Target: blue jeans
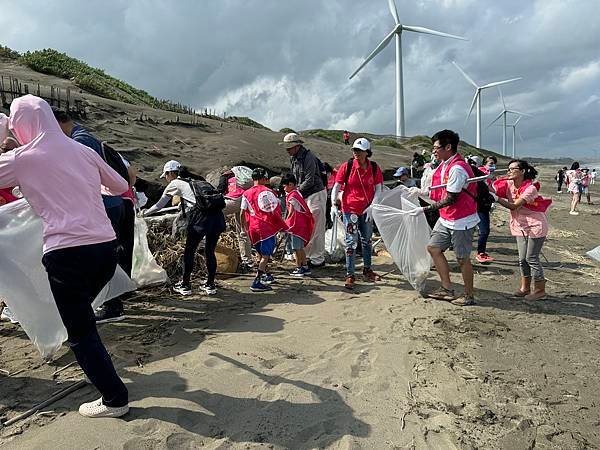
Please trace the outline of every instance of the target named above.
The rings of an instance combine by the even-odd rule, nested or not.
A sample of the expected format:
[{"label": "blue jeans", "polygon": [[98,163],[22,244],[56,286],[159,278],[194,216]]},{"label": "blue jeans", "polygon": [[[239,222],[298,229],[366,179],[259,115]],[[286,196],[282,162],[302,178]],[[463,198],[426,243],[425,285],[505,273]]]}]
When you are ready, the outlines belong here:
[{"label": "blue jeans", "polygon": [[365,214],[357,216],[358,220],[354,223],[351,220],[352,213],[343,213],[343,221],[345,228],[346,265],[347,275],[355,275],[355,253],[358,242],[359,236],[362,247],[363,265],[364,269],[370,269],[372,256],[372,245],[371,240],[373,229],[372,221],[367,219]]},{"label": "blue jeans", "polygon": [[486,253],[487,242],[490,232],[490,213],[478,212],[478,214],[480,221],[478,225],[479,233],[477,253]]}]

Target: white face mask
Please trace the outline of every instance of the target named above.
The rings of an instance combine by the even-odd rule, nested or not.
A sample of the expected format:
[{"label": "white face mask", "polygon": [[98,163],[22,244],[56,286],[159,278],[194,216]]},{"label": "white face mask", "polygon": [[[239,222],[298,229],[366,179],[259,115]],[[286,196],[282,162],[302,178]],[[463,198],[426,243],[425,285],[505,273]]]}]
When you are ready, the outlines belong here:
[{"label": "white face mask", "polygon": [[491,172],[494,172],[496,170],[496,166],[493,164],[488,166],[488,170]]}]

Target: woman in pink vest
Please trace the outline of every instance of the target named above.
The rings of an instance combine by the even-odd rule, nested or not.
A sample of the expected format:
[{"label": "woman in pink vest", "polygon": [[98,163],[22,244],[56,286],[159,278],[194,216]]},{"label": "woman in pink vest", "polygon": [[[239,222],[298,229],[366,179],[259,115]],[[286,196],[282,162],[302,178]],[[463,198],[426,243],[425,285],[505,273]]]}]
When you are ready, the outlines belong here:
[{"label": "woman in pink vest", "polygon": [[[468,184],[467,179],[473,177],[472,169],[458,152],[459,135],[451,130],[444,130],[435,134],[432,138],[434,157],[442,161],[432,176],[432,186],[445,185],[444,188],[431,190],[429,196],[435,203],[425,207],[419,207],[410,212],[414,215],[430,210],[439,210],[440,216],[433,229],[431,237],[427,248],[432,258],[441,281],[441,287],[435,292],[428,294],[430,298],[449,301],[458,306],[474,305],[473,271],[470,259],[472,248],[473,231],[479,222],[475,198],[477,194],[476,183]],[[452,246],[459,263],[464,284],[464,296],[456,297],[450,278],[449,264],[443,253]]]},{"label": "woman in pink vest", "polygon": [[274,281],[273,277],[267,270],[268,263],[275,250],[277,233],[287,230],[287,226],[284,221],[281,214],[281,203],[273,191],[267,187],[269,180],[267,171],[262,168],[255,168],[252,173],[254,186],[245,191],[242,197],[241,207],[242,213],[241,217],[242,225],[247,231],[251,242],[258,254],[259,258],[257,274],[251,286],[251,290],[257,292],[263,292],[271,290],[269,284]]},{"label": "woman in pink vest", "polygon": [[[518,297],[523,297],[528,300],[540,300],[546,297],[544,272],[540,260],[540,253],[548,232],[548,221],[546,211],[552,200],[542,198],[538,192],[539,184],[533,182],[537,176],[537,172],[528,162],[521,160],[514,160],[509,163],[508,169],[507,180],[499,180],[494,184],[499,187],[497,191],[498,197],[497,202],[511,211],[510,230],[512,235],[516,238],[519,257],[519,264],[521,272],[521,285],[514,295]],[[531,293],[531,286],[532,276],[535,290]]]},{"label": "woman in pink vest", "polygon": [[314,226],[314,219],[309,208],[297,187],[297,180],[293,174],[287,173],[281,178],[281,185],[286,193],[286,208],[287,216],[285,222],[288,228],[288,234],[291,240],[290,244],[295,253],[297,268],[290,275],[298,277],[303,277],[311,273],[310,268],[308,267],[306,255],[304,248],[310,240]]}]

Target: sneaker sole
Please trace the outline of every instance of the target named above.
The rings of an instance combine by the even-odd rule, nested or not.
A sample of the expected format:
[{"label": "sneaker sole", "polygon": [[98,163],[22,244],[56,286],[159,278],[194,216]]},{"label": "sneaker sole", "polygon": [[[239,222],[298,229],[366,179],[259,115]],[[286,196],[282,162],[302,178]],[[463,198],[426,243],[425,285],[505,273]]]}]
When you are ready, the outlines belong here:
[{"label": "sneaker sole", "polygon": [[89,418],[116,418],[121,417],[128,413],[130,409],[128,405],[127,407],[117,408],[111,411],[97,414],[86,414],[80,411],[78,412],[83,416]]},{"label": "sneaker sole", "polygon": [[125,319],[125,316],[120,316],[118,317],[108,318],[106,319],[96,320],[96,324],[100,324],[107,323],[117,322],[121,321]]},{"label": "sneaker sole", "polygon": [[250,287],[251,291],[256,292],[268,292],[272,290],[273,289],[263,289],[255,288],[251,288]]}]

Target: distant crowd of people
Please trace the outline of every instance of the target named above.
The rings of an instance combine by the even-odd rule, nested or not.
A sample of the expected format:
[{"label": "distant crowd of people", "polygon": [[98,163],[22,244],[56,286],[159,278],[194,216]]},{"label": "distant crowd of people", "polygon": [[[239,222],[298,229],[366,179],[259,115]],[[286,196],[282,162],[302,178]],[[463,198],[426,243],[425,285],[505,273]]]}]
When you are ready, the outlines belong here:
[{"label": "distant crowd of people", "polygon": [[570,211],[570,215],[580,215],[576,208],[581,201],[583,195],[586,195],[587,205],[593,205],[590,194],[589,186],[595,184],[596,174],[596,169],[580,168],[580,163],[576,161],[572,163],[570,170],[565,166],[558,170],[555,177],[557,184],[557,193],[562,193],[562,188],[564,184],[567,188],[567,192],[572,196]]},{"label": "distant crowd of people", "polygon": [[[0,157],[0,186],[3,202],[16,201],[15,187],[43,221],[43,263],[60,316],[68,332],[68,342],[87,377],[100,390],[101,399],[81,405],[80,414],[89,417],[118,417],[128,412],[128,394],[98,334],[95,323],[123,319],[123,298],[116,298],[94,312],[91,303],[113,275],[118,263],[130,276],[136,200],[132,187],[137,177],[132,167],[107,145],[62,111],[53,111],[45,101],[30,94],[12,101],[8,126],[12,135],[3,140],[3,153]],[[180,197],[179,215],[186,233],[181,279],[173,286],[176,293],[192,295],[194,257],[202,240],[208,274],[199,291],[207,295],[217,294],[215,248],[226,227],[226,215],[232,218],[244,269],[256,271],[249,288],[256,293],[270,291],[275,280],[272,257],[282,241],[294,255],[295,266],[290,275],[304,278],[325,265],[325,235],[328,224],[343,223],[345,255],[344,288],[354,290],[358,272],[365,283],[379,282],[380,276],[373,270],[372,239],[374,224],[370,211],[385,192],[382,169],[372,158],[374,152],[368,139],[360,137],[349,144],[349,136],[343,135],[350,149],[347,160],[334,170],[307,148],[298,133],[288,133],[280,144],[290,157],[290,167],[274,187],[266,168],[256,167],[247,177],[233,169],[223,172],[217,187],[200,177],[191,177],[177,160],[165,162],[161,176],[168,182],[160,199],[142,213],[146,217],[157,213]],[[550,201],[540,196],[536,170],[525,160],[511,160],[505,177],[498,177],[497,160],[493,155],[483,160],[478,156],[464,157],[458,153],[459,135],[449,129],[433,134],[430,162],[418,153],[411,168],[401,167],[394,173],[399,195],[405,192],[419,196],[420,204],[404,214],[416,217],[424,214],[432,229],[427,248],[442,285],[426,296],[461,306],[475,305],[471,258],[474,229],[479,228],[476,259],[483,264],[494,260],[487,253],[491,207],[496,203],[510,210],[510,232],[516,238],[522,282],[514,295],[535,301],[545,298],[545,277],[539,258],[548,229],[547,209]],[[458,262],[464,283],[464,293],[459,295],[452,285],[446,252],[452,249]],[[362,256],[362,268],[357,269],[357,255]]]}]

